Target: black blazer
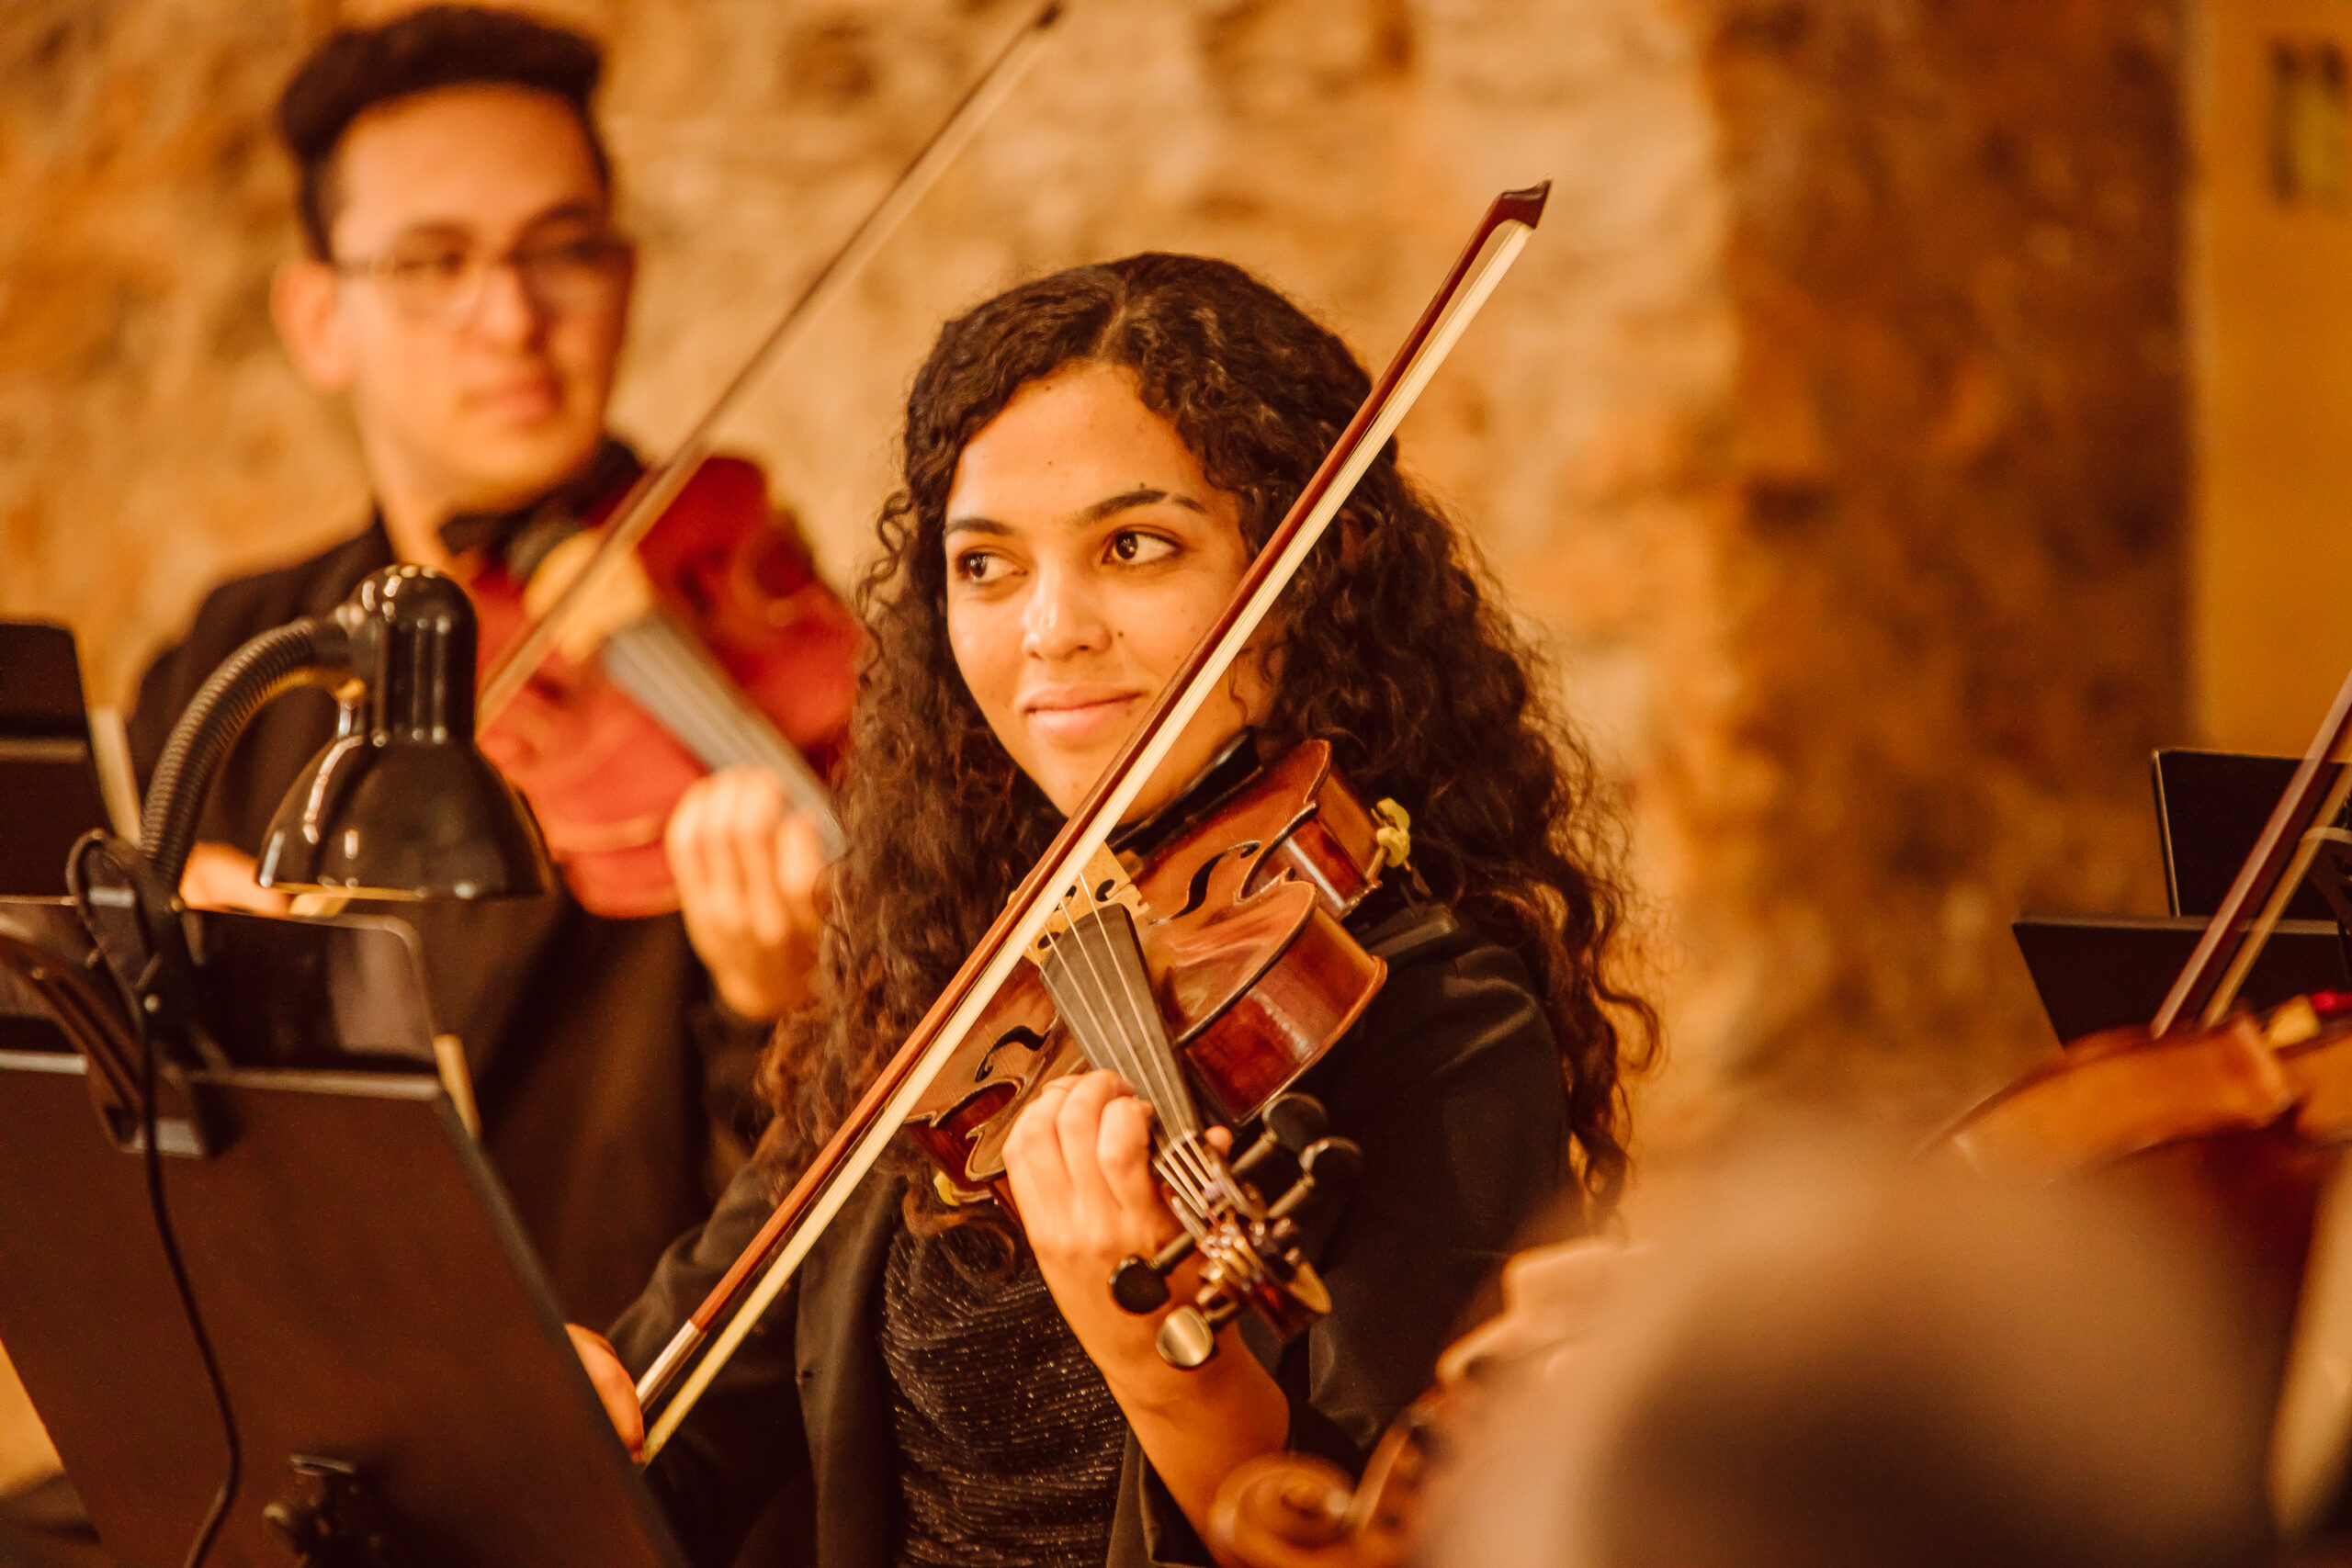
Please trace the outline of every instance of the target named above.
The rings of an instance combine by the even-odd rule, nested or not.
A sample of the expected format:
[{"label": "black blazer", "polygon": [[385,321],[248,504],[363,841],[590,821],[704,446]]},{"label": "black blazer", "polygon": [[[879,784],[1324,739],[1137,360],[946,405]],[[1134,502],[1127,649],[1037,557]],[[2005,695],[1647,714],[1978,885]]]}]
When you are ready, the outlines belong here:
[{"label": "black blazer", "polygon": [[[1250,1348],[1275,1374],[1292,1406],[1292,1447],[1318,1452],[1355,1471],[1389,1421],[1430,1383],[1436,1357],[1521,1231],[1555,1199],[1565,1168],[1567,1110],[1559,1058],[1522,964],[1505,950],[1462,929],[1443,908],[1426,906],[1390,918],[1364,940],[1390,962],[1389,979],[1349,1036],[1300,1083],[1329,1111],[1332,1129],[1362,1145],[1366,1169],[1354,1193],[1315,1241],[1334,1311],[1286,1348],[1244,1323]],[[827,1568],[889,1568],[897,1544],[895,1463],[888,1387],[874,1333],[881,1274],[899,1213],[903,1179],[878,1171],[863,1184],[648,1474],[693,1562],[711,1568],[728,1563],[751,1520],[781,1491],[812,1486],[800,1549]],[[772,1212],[770,1191],[755,1168],[740,1175],[707,1224],[672,1247],[645,1294],[611,1332],[623,1359],[640,1374]],[[1129,1436],[1109,1568],[1209,1562],[1207,1554]]]}]

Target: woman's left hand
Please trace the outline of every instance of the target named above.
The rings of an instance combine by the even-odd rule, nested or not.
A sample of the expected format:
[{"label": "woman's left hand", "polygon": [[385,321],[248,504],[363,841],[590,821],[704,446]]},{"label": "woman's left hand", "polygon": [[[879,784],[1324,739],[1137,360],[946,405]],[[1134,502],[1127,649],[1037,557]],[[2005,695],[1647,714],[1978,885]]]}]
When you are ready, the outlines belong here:
[{"label": "woman's left hand", "polygon": [[1084,1349],[1098,1367],[1151,1464],[1196,1529],[1204,1529],[1217,1486],[1237,1464],[1283,1447],[1289,1427],[1289,1404],[1269,1372],[1227,1332],[1227,1350],[1195,1370],[1178,1370],[1159,1358],[1154,1342],[1162,1314],[1133,1315],[1119,1308],[1109,1292],[1113,1270],[1127,1256],[1149,1256],[1181,1229],[1159,1195],[1150,1166],[1151,1111],[1116,1074],[1096,1070],[1050,1082],[1017,1122],[1004,1149],[1006,1168],[1022,1224],[1053,1298]]},{"label": "woman's left hand", "polygon": [[1125,1366],[1138,1354],[1154,1361],[1155,1318],[1129,1314],[1116,1306],[1108,1291],[1113,1270],[1127,1256],[1151,1256],[1181,1228],[1158,1191],[1150,1167],[1151,1108],[1114,1072],[1096,1070],[1047,1083],[1016,1122],[1004,1149],[1005,1167],[1023,1229],[1046,1282],[1080,1339],[1116,1387],[1121,1371],[1149,1373],[1148,1365]]}]

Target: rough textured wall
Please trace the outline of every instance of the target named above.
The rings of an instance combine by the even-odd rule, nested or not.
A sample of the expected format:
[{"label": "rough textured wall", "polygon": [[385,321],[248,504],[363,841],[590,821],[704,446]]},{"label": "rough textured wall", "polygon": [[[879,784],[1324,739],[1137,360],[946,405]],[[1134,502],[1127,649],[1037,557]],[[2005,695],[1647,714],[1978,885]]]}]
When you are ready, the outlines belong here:
[{"label": "rough textured wall", "polygon": [[[2173,276],[2177,164],[2170,0],[1957,6],[1888,0],[1081,0],[1056,46],[801,359],[785,367],[732,433],[802,510],[828,570],[847,575],[884,486],[898,398],[936,321],[1007,282],[1058,265],[1152,246],[1212,250],[1263,270],[1379,357],[1493,191],[1547,175],[1558,183],[1542,234],[1406,433],[1407,459],[1460,511],[1547,647],[1634,807],[1676,1055],[1652,1092],[1654,1134],[1702,1125],[1727,1084],[1881,1095],[1922,1116],[2042,1040],[2005,923],[2021,907],[2147,907],[2156,891],[2141,767],[2149,744],[2178,736],[2180,434]],[[115,697],[217,575],[305,552],[351,525],[362,495],[347,431],[286,368],[263,310],[266,270],[292,242],[266,105],[303,43],[373,1],[20,0],[0,12],[0,610],[71,619],[100,695]],[[648,263],[617,421],[655,448],[678,432],[781,300],[875,197],[962,84],[1027,12],[1012,0],[576,0],[552,6],[612,40],[606,118]]]},{"label": "rough textured wall", "polygon": [[1732,685],[1675,732],[1650,818],[1685,855],[1679,920],[1698,962],[1681,991],[1685,1048],[1713,1058],[1686,1082],[1752,1081],[1929,1111],[2048,1038],[2006,926],[2017,911],[2162,908],[2145,769],[2152,746],[2182,742],[2185,423],[2176,271],[2180,163],[2175,7],[2166,0],[1953,6],[1927,0],[1727,0],[1712,14],[1705,53],[1732,217],[1724,267],[1741,347],[1729,442],[1737,498],[1713,548]]}]

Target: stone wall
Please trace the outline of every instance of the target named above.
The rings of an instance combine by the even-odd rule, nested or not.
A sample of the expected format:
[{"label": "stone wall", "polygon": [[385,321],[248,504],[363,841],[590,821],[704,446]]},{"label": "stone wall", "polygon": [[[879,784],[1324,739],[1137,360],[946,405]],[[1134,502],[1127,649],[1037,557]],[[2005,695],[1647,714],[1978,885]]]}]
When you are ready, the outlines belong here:
[{"label": "stone wall", "polygon": [[1696,960],[1677,996],[1690,1089],[1739,1081],[1932,1111],[2049,1039],[2007,928],[2017,912],[2162,909],[2146,768],[2152,747],[2183,743],[2187,446],[2177,282],[2181,163],[2176,7],[2169,2],[1948,5],[1928,0],[1725,0],[1711,15],[1704,54],[1730,212],[1723,273],[1741,345],[1726,437],[1735,493],[1708,545],[1727,686],[1667,738],[1647,822],[1685,856],[1676,915]]},{"label": "stone wall", "polygon": [[[1407,458],[1466,519],[1624,787],[1673,1053],[1644,1097],[1654,1147],[1696,1134],[1756,1090],[1869,1100],[1924,1118],[2044,1043],[2005,923],[2020,908],[2149,908],[2158,888],[2141,772],[2149,745],[2180,737],[2182,441],[2174,280],[2178,162],[2170,0],[1949,5],[1894,0],[1079,0],[1054,49],[812,344],[744,412],[729,442],[763,457],[837,578],[850,571],[886,481],[897,400],[934,323],[1009,280],[1146,246],[1215,251],[1261,269],[1380,357],[1494,191],[1550,175],[1555,190],[1542,234],[1405,433]],[[0,611],[71,620],[96,695],[116,699],[212,579],[306,552],[353,525],[363,498],[348,430],[290,375],[266,320],[266,273],[293,240],[266,106],[299,51],[335,20],[382,7],[332,0],[19,0],[0,11]],[[648,265],[617,423],[658,449],[894,174],[955,93],[1026,13],[1012,0],[577,0],[551,7],[612,40],[606,118]]]}]

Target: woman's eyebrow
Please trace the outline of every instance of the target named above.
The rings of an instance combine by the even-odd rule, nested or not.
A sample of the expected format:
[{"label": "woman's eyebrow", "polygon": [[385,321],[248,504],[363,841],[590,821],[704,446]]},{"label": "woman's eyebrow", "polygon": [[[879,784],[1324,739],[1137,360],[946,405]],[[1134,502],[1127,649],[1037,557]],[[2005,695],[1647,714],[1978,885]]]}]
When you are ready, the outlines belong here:
[{"label": "woman's eyebrow", "polygon": [[1139,486],[1093,503],[1071,520],[1075,526],[1090,525],[1128,509],[1166,502],[1205,514],[1208,509],[1190,497],[1167,491],[1151,486]]},{"label": "woman's eyebrow", "polygon": [[1009,525],[983,516],[965,516],[947,519],[943,533],[949,535],[967,532],[997,536],[1011,536],[1014,531]]}]

